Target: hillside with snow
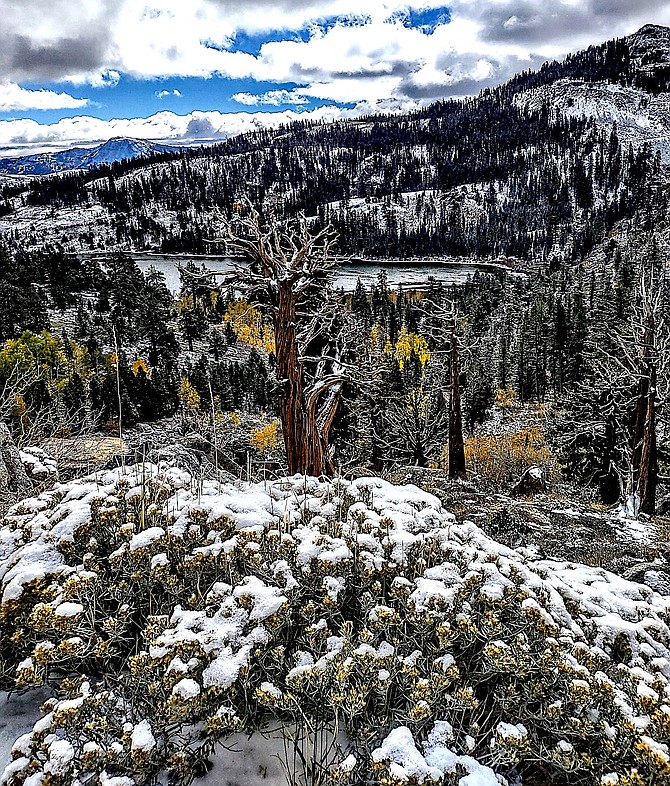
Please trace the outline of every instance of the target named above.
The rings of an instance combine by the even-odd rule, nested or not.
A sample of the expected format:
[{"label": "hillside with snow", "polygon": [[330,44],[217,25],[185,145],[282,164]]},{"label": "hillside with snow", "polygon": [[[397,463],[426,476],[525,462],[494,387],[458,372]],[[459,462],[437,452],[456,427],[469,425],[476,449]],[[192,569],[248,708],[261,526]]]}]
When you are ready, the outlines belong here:
[{"label": "hillside with snow", "polygon": [[619,139],[624,146],[632,145],[636,149],[648,143],[654,152],[659,152],[664,164],[670,164],[670,93],[651,94],[639,88],[604,82],[591,82],[564,79],[516,95],[515,102],[520,106],[538,112],[544,107],[551,107],[551,111],[557,115],[579,118],[583,116],[594,119],[599,126],[611,132],[615,127]]}]

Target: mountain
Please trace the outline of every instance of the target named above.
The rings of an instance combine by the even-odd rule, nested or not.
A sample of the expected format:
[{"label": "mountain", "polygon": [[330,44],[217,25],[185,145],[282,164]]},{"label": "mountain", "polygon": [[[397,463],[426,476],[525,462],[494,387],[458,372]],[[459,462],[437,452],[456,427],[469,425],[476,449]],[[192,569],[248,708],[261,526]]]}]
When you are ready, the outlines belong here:
[{"label": "mountain", "polygon": [[78,147],[62,151],[44,153],[26,156],[0,159],[0,174],[15,175],[44,175],[82,169],[87,170],[105,164],[138,158],[144,158],[159,153],[177,152],[179,148],[159,144],[144,140],[120,137],[115,137],[93,148]]},{"label": "mountain", "polygon": [[[531,78],[530,90],[521,80],[523,88],[515,97],[516,104],[534,111],[548,105],[557,116],[593,118],[600,127],[611,131],[615,126],[619,138],[625,146],[632,145],[637,149],[647,142],[653,151],[659,153],[664,164],[670,164],[670,29],[654,25],[647,25],[636,33],[624,39],[591,49],[582,55],[572,56],[553,73],[552,66],[542,69],[539,74],[550,73],[552,79],[538,86],[536,77]],[[592,67],[600,62],[600,69]]]},{"label": "mountain", "polygon": [[59,242],[71,251],[115,248],[197,253],[215,253],[219,214],[232,216],[239,201],[248,198],[279,219],[305,212],[316,228],[332,223],[338,233],[342,253],[395,258],[424,255],[566,263],[583,260],[621,221],[633,221],[644,208],[644,221],[653,222],[670,208],[664,165],[670,162],[670,29],[647,25],[634,35],[585,49],[466,100],[439,101],[417,112],[326,123],[297,122],[278,130],[261,130],[235,137],[211,147],[165,155],[156,161],[125,161],[104,172],[93,170],[32,181],[28,189],[6,190],[0,229],[27,243]]}]

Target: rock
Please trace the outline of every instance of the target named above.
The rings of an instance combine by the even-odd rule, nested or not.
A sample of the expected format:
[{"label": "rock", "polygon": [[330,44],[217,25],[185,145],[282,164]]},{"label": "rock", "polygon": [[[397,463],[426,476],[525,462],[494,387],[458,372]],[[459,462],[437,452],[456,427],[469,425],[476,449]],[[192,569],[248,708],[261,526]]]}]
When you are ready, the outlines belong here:
[{"label": "rock", "polygon": [[57,462],[43,450],[34,446],[30,446],[19,452],[22,463],[30,479],[37,482],[43,482],[49,480],[58,480]]},{"label": "rock", "polygon": [[544,473],[541,467],[534,465],[525,470],[518,482],[512,490],[512,496],[531,496],[537,493],[544,493],[547,489]]},{"label": "rock", "polygon": [[182,444],[189,450],[205,454],[211,450],[211,441],[201,434],[197,432],[190,432],[183,437]]},{"label": "rock", "polygon": [[662,595],[666,596],[670,595],[670,574],[667,569],[667,565],[658,561],[648,562],[639,562],[623,571],[622,574],[625,579],[645,584],[655,591]]},{"label": "rock", "polygon": [[5,510],[19,500],[31,494],[33,486],[21,460],[20,452],[16,446],[6,425],[0,423],[0,511]]}]

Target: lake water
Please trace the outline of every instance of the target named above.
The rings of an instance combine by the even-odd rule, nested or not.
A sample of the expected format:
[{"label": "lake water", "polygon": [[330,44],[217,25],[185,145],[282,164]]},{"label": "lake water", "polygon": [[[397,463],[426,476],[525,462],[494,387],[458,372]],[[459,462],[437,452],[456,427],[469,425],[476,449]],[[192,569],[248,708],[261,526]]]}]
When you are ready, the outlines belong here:
[{"label": "lake water", "polygon": [[[401,284],[407,288],[425,288],[430,277],[445,284],[464,284],[476,271],[493,273],[500,272],[504,268],[484,264],[452,261],[442,261],[431,259],[414,259],[379,262],[343,262],[336,271],[334,281],[335,286],[349,292],[354,290],[358,279],[367,287],[376,281],[380,270],[385,270],[389,285],[394,288]],[[154,255],[134,255],[133,258],[142,271],[146,271],[152,266],[165,275],[168,288],[174,293],[178,293],[180,282],[178,264],[184,265],[189,261],[189,257],[177,257]],[[214,272],[224,273],[232,270],[232,259],[210,257],[204,259],[192,258],[196,265],[204,264],[206,268]],[[509,275],[512,271],[504,271]]]}]

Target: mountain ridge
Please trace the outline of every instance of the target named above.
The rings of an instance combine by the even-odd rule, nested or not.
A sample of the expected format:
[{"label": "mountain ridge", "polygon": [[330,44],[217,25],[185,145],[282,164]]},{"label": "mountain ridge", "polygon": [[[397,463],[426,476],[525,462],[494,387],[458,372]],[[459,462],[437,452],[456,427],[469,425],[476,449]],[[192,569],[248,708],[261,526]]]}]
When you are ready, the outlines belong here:
[{"label": "mountain ridge", "polygon": [[101,165],[137,158],[142,158],[160,153],[178,152],[179,147],[128,137],[119,137],[112,138],[92,147],[79,146],[62,151],[42,153],[16,157],[0,158],[0,174],[11,175],[46,175],[82,169],[91,169]]},{"label": "mountain ridge", "polygon": [[626,39],[614,39],[545,65],[539,71],[521,73],[504,85],[463,101],[445,100],[404,115],[381,115],[322,124],[299,121],[278,130],[260,129],[208,147],[148,162],[126,162],[107,170],[32,181],[29,191],[6,192],[7,206],[0,230],[30,234],[36,244],[48,238],[72,251],[103,249],[150,250],[166,253],[214,253],[218,210],[229,216],[240,199],[248,198],[278,220],[304,212],[320,227],[332,223],[341,238],[341,252],[380,257],[431,255],[490,259],[512,257],[531,263],[556,258],[571,262],[584,258],[621,219],[632,219],[642,206],[659,216],[667,214],[666,196],[655,187],[666,177],[663,166],[670,161],[670,64],[670,29],[647,25]]}]

